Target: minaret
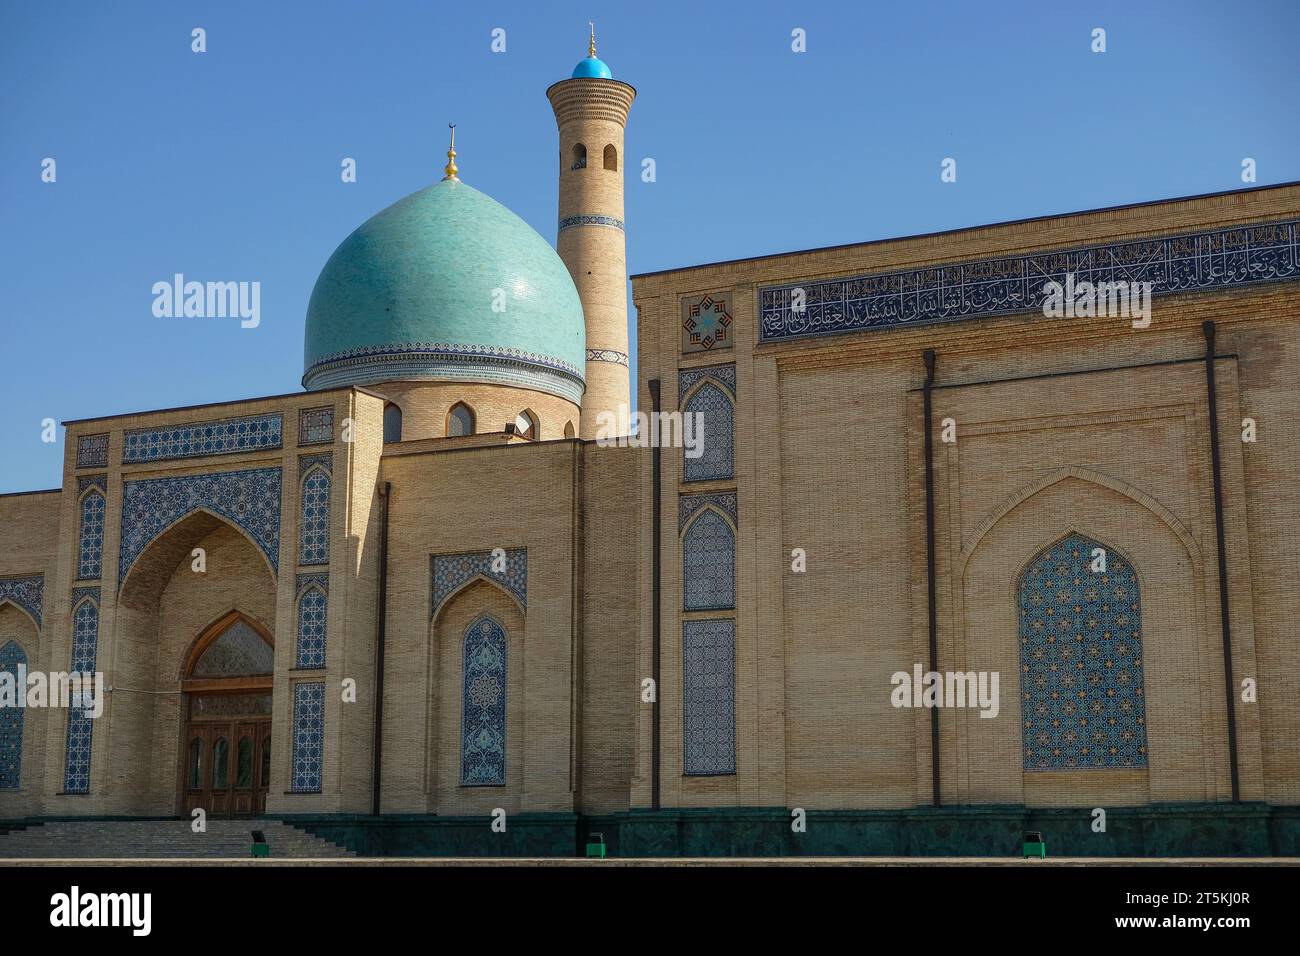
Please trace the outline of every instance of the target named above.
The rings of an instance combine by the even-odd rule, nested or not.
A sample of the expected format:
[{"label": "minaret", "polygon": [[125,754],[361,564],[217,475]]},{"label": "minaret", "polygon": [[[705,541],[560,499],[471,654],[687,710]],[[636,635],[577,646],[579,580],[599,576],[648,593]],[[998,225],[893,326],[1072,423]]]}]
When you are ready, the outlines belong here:
[{"label": "minaret", "polygon": [[628,353],[627,280],[623,193],[624,171],[624,132],[629,110],[637,91],[630,85],[613,79],[609,67],[596,56],[593,24],[587,57],[578,64],[570,78],[554,84],[546,91],[556,117],[560,143],[558,253],[568,267],[582,302],[586,326],[586,390],[582,399],[580,438],[596,438],[600,412],[614,413],[621,434],[628,434],[630,399]]}]

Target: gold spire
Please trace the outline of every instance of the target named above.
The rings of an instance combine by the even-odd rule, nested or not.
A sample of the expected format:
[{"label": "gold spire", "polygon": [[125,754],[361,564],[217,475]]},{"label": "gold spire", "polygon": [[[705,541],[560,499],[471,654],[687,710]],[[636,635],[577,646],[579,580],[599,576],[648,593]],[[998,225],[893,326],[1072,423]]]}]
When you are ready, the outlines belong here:
[{"label": "gold spire", "polygon": [[458,168],[455,162],[456,152],[454,142],[454,136],[455,124],[448,124],[451,131],[450,145],[447,153],[448,161],[444,169],[445,175],[443,181],[451,180],[458,181]]},{"label": "gold spire", "polygon": [[590,31],[591,29],[588,52],[588,56],[592,58],[596,58],[596,50],[594,34],[594,22],[589,21]]}]

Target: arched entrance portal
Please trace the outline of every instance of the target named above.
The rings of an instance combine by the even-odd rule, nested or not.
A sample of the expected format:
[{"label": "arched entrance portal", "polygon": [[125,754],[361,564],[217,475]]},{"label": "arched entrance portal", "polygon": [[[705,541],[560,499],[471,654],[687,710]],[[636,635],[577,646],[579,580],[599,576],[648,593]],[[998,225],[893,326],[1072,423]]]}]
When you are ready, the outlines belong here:
[{"label": "arched entrance portal", "polygon": [[271,723],[273,640],[265,626],[233,610],[209,626],[195,642],[186,661],[182,680],[184,733],[181,750],[180,784],[184,814],[201,807],[210,815],[221,817],[261,814],[265,809],[271,766]]}]

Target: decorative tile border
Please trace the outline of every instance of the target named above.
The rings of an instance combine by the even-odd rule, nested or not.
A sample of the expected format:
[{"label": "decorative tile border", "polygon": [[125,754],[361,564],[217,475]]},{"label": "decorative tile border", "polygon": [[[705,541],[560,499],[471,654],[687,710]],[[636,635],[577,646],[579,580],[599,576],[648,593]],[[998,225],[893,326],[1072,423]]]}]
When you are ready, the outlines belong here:
[{"label": "decorative tile border", "polygon": [[32,575],[32,576],[0,578],[0,602],[9,601],[26,611],[35,621],[39,630],[42,626],[43,590],[43,575]]},{"label": "decorative tile border", "polygon": [[707,505],[712,504],[719,508],[730,517],[734,525],[738,525],[738,518],[737,493],[710,493],[679,496],[679,534],[684,529],[694,514]]},{"label": "decorative tile border", "polygon": [[316,465],[320,465],[328,473],[332,476],[332,465],[333,457],[332,453],[323,453],[325,454],[307,455],[300,456],[298,460],[299,464],[299,477],[304,476],[309,469]]},{"label": "decorative tile border", "polygon": [[506,549],[506,571],[498,573],[492,570],[492,552],[488,551],[450,555],[436,555],[433,560],[432,583],[432,613],[434,617],[448,598],[466,582],[479,575],[499,583],[517,598],[526,611],[527,604],[527,548]]},{"label": "decorative tile border", "polygon": [[177,520],[203,508],[230,521],[248,533],[278,572],[280,518],[281,468],[276,467],[200,475],[130,481],[124,482],[119,567],[119,587],[133,563],[154,539]]},{"label": "decorative tile border", "polygon": [[679,395],[679,404],[686,394],[702,379],[711,379],[723,385],[734,399],[737,393],[735,364],[708,366],[685,369],[679,369],[678,375]]},{"label": "decorative tile border", "polygon": [[[1064,283],[1067,272],[1078,282],[1153,282],[1155,295],[1170,295],[1300,279],[1300,220],[1284,221],[1151,239],[825,280],[759,288],[760,342],[771,342],[842,333],[1013,314],[1041,309],[1046,282]],[[805,309],[800,313],[792,312],[792,297],[796,288],[805,291]]]},{"label": "decorative tile border", "polygon": [[299,409],[298,445],[305,445],[331,443],[333,440],[334,406],[323,406]]},{"label": "decorative tile border", "polygon": [[108,453],[109,433],[82,435],[78,438],[76,458],[76,468],[103,468],[108,466]]},{"label": "decorative tile border", "polygon": [[283,418],[280,413],[171,426],[128,430],[124,436],[123,463],[127,464],[246,452],[278,448],[282,446]]},{"label": "decorative tile border", "polygon": [[301,597],[305,590],[313,586],[321,588],[328,593],[329,581],[329,572],[311,572],[309,573],[299,573],[296,577],[296,584],[295,595],[296,599]]},{"label": "decorative tile border", "polygon": [[621,365],[626,367],[630,364],[628,354],[610,349],[594,349],[588,348],[586,351],[586,360],[589,362],[604,362]]},{"label": "decorative tile border", "polygon": [[566,218],[559,221],[558,232],[569,228],[586,225],[597,225],[611,227],[624,232],[624,222],[614,217],[599,215],[579,215]]},{"label": "decorative tile border", "polygon": [[103,493],[107,494],[107,475],[101,474],[78,478],[78,497],[82,494],[89,488],[94,487],[99,489]]}]

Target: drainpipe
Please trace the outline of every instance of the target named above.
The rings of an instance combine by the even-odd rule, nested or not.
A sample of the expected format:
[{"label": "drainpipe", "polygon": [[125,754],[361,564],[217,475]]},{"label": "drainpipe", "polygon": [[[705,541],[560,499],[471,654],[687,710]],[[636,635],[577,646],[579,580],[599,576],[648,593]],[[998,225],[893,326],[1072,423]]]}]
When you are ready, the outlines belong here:
[{"label": "drainpipe", "polygon": [[1202,326],[1206,345],[1205,354],[1214,503],[1218,560],[1218,574],[1226,700],[1227,735],[1232,802],[1240,802],[1235,710],[1235,701],[1230,624],[1230,613],[1223,505],[1221,458],[1218,431],[1218,417],[1215,370],[1216,330],[1214,321],[1205,321]]},{"label": "drainpipe", "polygon": [[[936,564],[932,418],[932,388],[935,376],[936,354],[932,348],[923,352],[926,375],[923,389],[924,419],[923,424],[925,471],[927,585],[928,615],[929,672],[938,672]],[[940,773],[940,741],[938,708],[930,708],[932,779],[932,806],[941,806]]]},{"label": "drainpipe", "polygon": [[[660,810],[660,763],[661,757],[660,720],[661,596],[661,451],[658,440],[653,440],[652,445],[652,676],[654,690],[654,699],[652,703],[652,725],[651,810]],[[657,423],[660,410],[660,380],[654,379],[647,382],[652,402],[652,421]]]},{"label": "drainpipe", "polygon": [[372,802],[372,815],[379,816],[381,806],[382,738],[386,636],[386,616],[389,514],[391,498],[391,482],[384,482],[380,496],[381,513],[379,549],[378,603],[376,674],[376,698],[373,737]]}]

